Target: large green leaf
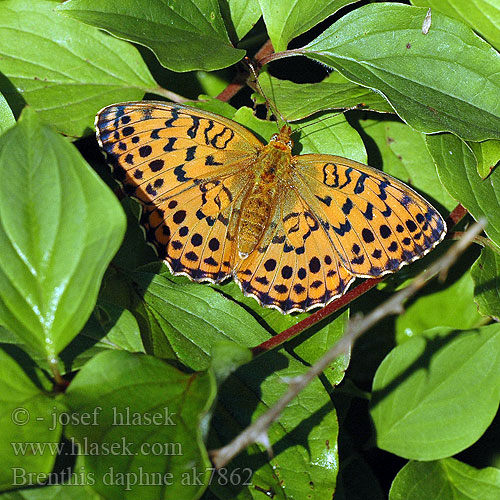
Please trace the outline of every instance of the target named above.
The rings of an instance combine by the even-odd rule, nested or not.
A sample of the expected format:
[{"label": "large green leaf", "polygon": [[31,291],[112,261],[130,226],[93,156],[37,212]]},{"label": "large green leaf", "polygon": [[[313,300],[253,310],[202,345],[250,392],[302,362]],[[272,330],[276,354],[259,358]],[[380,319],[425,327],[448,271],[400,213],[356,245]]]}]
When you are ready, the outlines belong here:
[{"label": "large green leaf", "polygon": [[[93,479],[92,477],[85,476],[84,470],[79,466],[75,466],[76,473],[72,477],[74,483],[64,484],[57,484],[50,486],[37,483],[32,486],[42,486],[44,487],[24,488],[4,493],[0,495],[0,500],[46,500],[47,498],[61,500],[71,499],[72,500],[105,500],[98,493],[94,491],[90,485]],[[66,475],[62,474],[58,475],[56,479],[52,475],[50,480],[54,483],[57,480],[65,480],[67,476],[67,468]],[[79,480],[75,480],[76,476]]]},{"label": "large green leaf", "polygon": [[[79,443],[84,456],[86,474],[92,472],[95,479],[94,488],[106,498],[115,498],[153,500],[177,498],[188,499],[197,498],[206,486],[210,464],[202,441],[199,427],[201,419],[211,404],[215,391],[215,384],[210,374],[185,374],[162,361],[152,357],[117,351],[108,351],[98,355],[83,367],[72,382],[65,395],[64,401],[75,415],[95,415],[96,425],[74,422],[67,428],[67,435]],[[155,481],[141,481],[140,477],[156,477],[162,478]],[[185,480],[195,474],[202,482]]]},{"label": "large green leaf", "polygon": [[491,316],[500,322],[500,254],[488,247],[484,247],[480,257],[474,264],[471,271],[471,274],[474,281],[474,298],[479,308],[479,312],[484,315]]},{"label": "large green leaf", "polygon": [[21,108],[18,100],[23,100],[34,108],[45,122],[51,123],[62,133],[75,137],[93,132],[94,116],[99,109],[112,102],[141,99],[146,91],[158,87],[136,49],[131,45],[115,39],[54,11],[56,2],[43,0],[5,0],[0,3],[0,70],[11,82],[0,80],[0,88],[9,101],[17,101],[17,108]]},{"label": "large green leaf", "polygon": [[369,109],[383,112],[394,113],[393,108],[379,95],[368,89],[350,82],[338,72],[334,72],[322,81],[318,83],[300,84],[285,80],[280,80],[271,76],[267,73],[262,73],[259,78],[259,82],[266,96],[271,100],[282,115],[289,121],[299,120],[322,110],[341,109],[362,105],[363,109]]},{"label": "large green leaf", "polygon": [[305,32],[343,7],[356,1],[357,0],[315,0],[314,4],[311,4],[310,0],[295,0],[291,2],[287,0],[259,0],[267,30],[269,36],[276,52],[286,50],[287,46],[291,39]]},{"label": "large green leaf", "polygon": [[256,23],[262,15],[258,0],[227,0],[220,3],[220,7],[228,27],[228,31],[234,35],[238,40],[244,37]]},{"label": "large green leaf", "polygon": [[41,124],[36,114],[28,107],[17,124],[0,137],[0,170],[4,179],[0,186],[0,246],[2,253],[0,264],[0,320],[23,341],[51,361],[79,332],[87,320],[95,304],[102,276],[109,262],[119,246],[125,229],[125,219],[118,201],[72,146],[49,127]]},{"label": "large green leaf", "polygon": [[[312,120],[306,120],[298,124],[293,124],[291,129],[303,129],[292,136],[295,144],[293,154],[333,154],[346,157],[366,164],[366,153],[363,142],[357,132],[347,122],[344,115],[339,114],[322,121]],[[277,133],[276,123],[257,119],[250,108],[242,107],[236,112],[233,119],[256,132],[262,137],[267,139],[266,143],[272,135]]]},{"label": "large green leaf", "polygon": [[440,12],[454,18],[461,20],[483,36],[487,40],[498,50],[500,49],[500,5],[497,0],[411,0],[414,5],[424,7],[430,7],[433,12]]},{"label": "large green leaf", "polygon": [[180,2],[172,0],[121,0],[117,2],[113,0],[69,0],[57,9],[83,22],[103,29],[120,38],[138,43],[148,47],[155,53],[161,64],[170,69],[181,72],[198,69],[209,70],[219,69],[232,65],[244,57],[245,52],[231,46],[220,12],[217,0],[184,0]]},{"label": "large green leaf", "polygon": [[[227,478],[234,470],[244,479],[250,479],[245,485],[242,481],[222,484],[215,477],[210,486],[220,499],[257,499],[272,495],[275,500],[283,500],[291,498],[307,499],[309,495],[314,499],[323,500],[331,499],[334,492],[338,467],[338,450],[337,446],[338,424],[335,411],[328,394],[319,379],[315,379],[285,409],[277,421],[272,424],[268,434],[275,455],[269,459],[263,445],[254,445],[248,448],[231,462],[224,471]],[[217,406],[212,419],[212,431],[209,437],[210,449],[224,444],[268,409],[287,389],[286,380],[304,374],[307,368],[291,356],[269,351],[233,373],[219,389]]]},{"label": "large green leaf", "polygon": [[452,134],[438,134],[425,137],[427,146],[435,162],[441,182],[452,196],[468,210],[476,220],[480,217],[485,217],[487,221],[486,232],[495,243],[500,246],[500,206],[498,202],[500,198],[500,172],[497,168],[484,181],[477,172],[476,158],[468,145]]},{"label": "large green leaf", "polygon": [[500,470],[492,467],[488,467],[480,470],[452,458],[448,458],[439,461],[427,462],[419,462],[411,461],[402,468],[394,480],[390,491],[389,500],[413,500],[430,499],[449,500],[497,500],[500,496]]},{"label": "large green leaf", "polygon": [[474,300],[474,285],[470,272],[466,272],[462,277],[450,285],[446,286],[434,284],[433,292],[418,297],[407,306],[404,313],[396,318],[396,335],[399,342],[437,326],[444,326],[452,328],[468,329],[479,326],[482,322],[482,318],[479,314]]},{"label": "large green leaf", "polygon": [[[0,427],[2,431],[2,438],[0,442],[0,459],[3,465],[0,471],[0,489],[4,490],[13,488],[41,484],[52,469],[57,453],[57,446],[61,436],[62,430],[59,419],[60,413],[64,409],[62,404],[40,390],[34,384],[23,371],[4,351],[0,349]],[[30,473],[33,473],[38,482],[34,480]]]},{"label": "large green leaf", "polygon": [[15,124],[15,120],[11,110],[4,96],[0,92],[0,134]]},{"label": "large green leaf", "polygon": [[229,340],[246,347],[253,347],[268,339],[269,335],[248,312],[207,285],[191,283],[182,284],[161,276],[144,273],[135,273],[136,287],[143,300],[139,309],[146,322],[154,351],[158,355],[175,359],[195,370],[203,370],[209,366],[212,349],[217,342]]},{"label": "large green leaf", "polygon": [[477,440],[490,424],[498,409],[500,384],[497,374],[500,357],[500,325],[495,324],[474,330],[460,331],[443,328],[428,331],[427,338],[423,336],[414,337],[396,348],[384,359],[374,378],[371,413],[375,427],[378,447],[403,457],[420,460],[431,460],[447,457],[465,449]]},{"label": "large green leaf", "polygon": [[[90,359],[100,352],[115,349],[123,349],[132,352],[144,352],[137,322],[131,312],[109,304],[101,305],[93,313],[79,334],[61,352],[59,356],[60,360],[59,371],[61,375],[78,370]],[[0,342],[10,346],[15,346],[28,355],[37,367],[50,372],[51,368],[50,361],[39,352],[34,350],[13,333],[4,328],[0,328]]]},{"label": "large green leaf", "polygon": [[480,176],[484,179],[492,172],[500,160],[500,140],[487,140],[482,142],[469,142],[468,144],[476,156],[477,162],[477,169]]},{"label": "large green leaf", "polygon": [[425,36],[422,32],[422,26],[427,10],[395,3],[368,4],[344,16],[308,45],[293,52],[305,55],[337,69],[345,76],[354,82],[381,92],[389,101],[400,116],[414,128],[422,132],[451,131],[466,139],[477,140],[500,137],[500,55],[462,23],[435,12],[432,17],[432,27]]}]

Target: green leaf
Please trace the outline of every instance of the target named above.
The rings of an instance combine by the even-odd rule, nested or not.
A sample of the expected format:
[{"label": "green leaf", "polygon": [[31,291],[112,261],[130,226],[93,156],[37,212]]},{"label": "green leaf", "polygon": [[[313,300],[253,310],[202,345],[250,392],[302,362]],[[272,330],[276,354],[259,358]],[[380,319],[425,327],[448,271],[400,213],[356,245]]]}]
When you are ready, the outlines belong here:
[{"label": "green leaf", "polygon": [[0,441],[0,455],[3,466],[0,471],[0,488],[3,490],[30,484],[28,473],[33,472],[43,477],[52,470],[57,452],[48,446],[43,446],[44,442],[58,444],[62,433],[62,427],[59,423],[59,414],[64,409],[63,405],[37,388],[24,372],[4,351],[0,349],[0,390],[1,398],[0,425],[3,437]]},{"label": "green leaf", "polygon": [[51,360],[78,334],[90,315],[95,304],[102,276],[109,262],[120,244],[125,228],[125,218],[116,198],[70,144],[59,136],[49,127],[41,124],[36,114],[27,107],[16,126],[0,137],[0,169],[5,180],[0,186],[0,246],[3,250],[0,265],[0,321],[38,353]]},{"label": "green leaf", "polygon": [[[334,319],[329,317],[324,326],[318,325],[306,334],[302,335],[298,338],[287,343],[287,350],[292,353],[307,366],[310,366],[317,361],[337,342],[343,337],[349,317],[349,312],[345,311]],[[326,389],[330,390],[334,389],[343,379],[349,364],[350,355],[342,355],[333,362],[328,367],[323,373],[331,386]],[[295,322],[304,319],[305,312],[292,318]],[[282,316],[286,319],[291,316]]]},{"label": "green leaf", "polygon": [[258,21],[262,14],[258,0],[227,0],[220,3],[220,7],[225,20],[228,27],[229,31],[233,33],[236,39],[240,40],[247,34]]},{"label": "green leaf", "polygon": [[468,144],[476,156],[477,162],[477,170],[479,175],[484,179],[492,172],[500,160],[500,140],[488,140],[481,142],[469,142]]},{"label": "green leaf", "polygon": [[[0,5],[0,70],[11,82],[1,82],[0,88],[17,113],[24,106],[20,101],[24,101],[33,107],[44,121],[51,124],[60,132],[75,137],[94,132],[93,124],[96,112],[108,103],[140,99],[147,90],[158,87],[136,49],[129,44],[115,39],[85,25],[54,12],[55,5],[54,1],[34,0],[4,0]],[[16,101],[15,108],[11,101]]]},{"label": "green leaf", "polygon": [[339,72],[334,72],[319,83],[303,84],[298,84],[285,80],[280,80],[271,76],[267,73],[262,73],[259,78],[259,82],[265,94],[288,121],[293,121],[301,119],[323,110],[342,109],[362,105],[362,109],[369,109],[382,112],[393,113],[393,108],[381,96],[366,88],[355,84],[346,79]]},{"label": "green leaf", "polygon": [[120,38],[144,45],[153,51],[162,65],[172,70],[180,72],[202,69],[207,71],[224,68],[237,62],[244,57],[245,52],[231,46],[220,12],[217,0],[185,0],[177,2],[171,0],[159,2],[155,0],[122,0],[118,3],[112,0],[70,0],[59,7],[58,10],[85,23],[101,28]]},{"label": "green leaf", "polygon": [[207,285],[188,282],[184,284],[177,283],[165,277],[144,273],[135,273],[136,286],[144,300],[140,312],[146,320],[153,344],[162,346],[163,351],[155,351],[155,354],[175,359],[195,370],[203,370],[209,366],[211,353],[214,345],[222,340],[230,340],[242,346],[251,347],[259,344],[270,337],[267,333],[248,312]]},{"label": "green leaf", "polygon": [[[61,362],[58,367],[61,375],[75,371],[82,367],[88,360],[103,350],[118,349],[123,349],[133,352],[144,352],[139,329],[137,322],[131,312],[113,305],[100,303],[81,331],[61,352],[59,356]],[[4,328],[0,328],[0,342],[18,347],[29,356],[36,366],[50,373],[51,367],[50,361],[26,344],[13,333]]]},{"label": "green leaf", "polygon": [[480,470],[452,458],[429,462],[419,462],[411,461],[402,468],[394,480],[390,491],[389,500],[420,500],[424,498],[428,499],[451,500],[497,500],[500,496],[500,470],[492,467],[488,467]]},{"label": "green leaf", "polygon": [[479,38],[462,23],[438,13],[432,14],[432,26],[426,36],[422,32],[422,26],[427,10],[394,3],[382,3],[366,5],[349,13],[334,24],[307,46],[296,50],[291,54],[303,54],[338,70],[351,81],[376,90],[383,94],[402,118],[415,129],[427,133],[443,131],[451,131],[464,138],[475,141],[500,137],[500,56],[491,46]]},{"label": "green leaf", "polygon": [[449,286],[445,286],[433,283],[432,293],[427,293],[419,297],[408,306],[403,314],[398,316],[396,320],[396,336],[399,343],[423,332],[428,329],[439,326],[453,328],[468,329],[479,326],[482,321],[474,301],[474,285],[470,272],[466,272],[462,277]]},{"label": "green leaf", "polygon": [[420,460],[434,460],[450,456],[468,447],[478,439],[490,424],[498,409],[500,384],[497,374],[500,357],[500,325],[494,324],[474,330],[456,331],[445,328],[435,329],[428,333],[428,340],[423,335],[413,338],[392,350],[379,367],[374,379],[371,409],[371,414],[375,427],[378,447],[405,458]]},{"label": "green leaf", "polygon": [[0,92],[0,135],[16,123],[12,111],[9,106],[4,96]]},{"label": "green leaf", "polygon": [[[306,499],[310,496],[315,499],[331,499],[335,490],[336,475],[338,470],[338,451],[337,447],[338,425],[335,410],[327,392],[318,379],[314,379],[284,410],[277,421],[272,424],[268,433],[275,456],[268,460],[262,445],[252,445],[227,465],[226,476],[230,477],[231,471],[238,471],[244,479],[250,478],[250,484],[245,486],[242,482],[220,483],[214,478],[210,486],[219,499],[241,499],[258,498],[255,491],[272,496],[276,500],[283,500],[291,498]],[[234,372],[219,389],[217,406],[212,419],[212,428],[209,437],[209,448],[215,448],[226,443],[273,405],[287,389],[286,380],[304,374],[307,368],[291,356],[275,352],[268,352]]]},{"label": "green leaf", "polygon": [[344,6],[355,2],[357,0],[315,0],[313,7],[310,0],[296,0],[291,3],[286,1],[266,0],[259,0],[268,34],[272,42],[275,51],[277,52],[286,50],[288,44],[292,39],[305,32],[337,11]]},{"label": "green leaf", "polygon": [[460,20],[480,34],[494,46],[498,50],[500,50],[500,6],[497,0],[412,0],[412,3],[417,6],[432,8],[432,12],[440,12],[449,16]]},{"label": "green leaf", "polygon": [[[94,488],[106,498],[115,498],[153,500],[176,498],[191,499],[198,498],[205,487],[210,465],[206,451],[202,443],[199,426],[200,421],[212,402],[215,390],[213,378],[208,374],[185,374],[162,361],[152,357],[117,351],[107,351],[96,356],[80,370],[67,390],[64,400],[74,414],[95,417],[96,425],[81,423],[68,425],[67,437],[76,439],[85,458],[86,473],[93,473],[95,480]],[[153,483],[139,480],[142,473],[145,478],[160,474],[161,480]],[[201,485],[182,478],[193,476],[193,471],[200,473]],[[93,454],[92,449],[102,451]]]},{"label": "green leaf", "polygon": [[[288,341],[285,345],[288,352],[292,353],[306,366],[310,366],[316,361],[343,336],[348,318],[348,310],[336,316],[328,318],[304,332],[298,337]],[[216,289],[220,290],[253,311],[254,316],[258,316],[263,324],[274,333],[280,333],[298,323],[312,314],[311,312],[289,315],[285,315],[274,309],[261,307],[253,298],[245,297],[235,282],[229,282],[222,285],[213,285]],[[324,372],[330,386],[328,390],[336,386],[343,380],[349,361],[349,357],[341,356],[334,361]]]},{"label": "green leaf", "polygon": [[225,77],[226,75],[222,74],[224,70],[217,72],[208,72],[200,70],[196,72],[196,82],[201,86],[202,94],[197,98],[202,99],[207,96],[215,97],[218,95],[227,87],[228,83],[227,79]]},{"label": "green leaf", "polygon": [[277,122],[266,120],[261,120],[254,115],[254,110],[248,107],[243,106],[234,112],[232,119],[243,125],[257,135],[264,143],[268,143],[270,138],[279,131],[279,126]]},{"label": "green leaf", "polygon": [[[68,498],[72,500],[104,500],[103,497],[97,494],[90,485],[92,479],[85,475],[84,468],[76,466],[74,474],[71,478],[73,483],[48,486],[44,484],[42,475],[39,481],[34,484],[35,488],[24,488],[4,493],[0,495],[0,500],[46,500],[47,498],[60,500],[64,500]],[[57,480],[64,481],[67,477],[68,473],[67,469],[57,476]],[[51,476],[52,485],[55,480],[55,476]],[[75,484],[76,480],[80,483]]]},{"label": "green leaf", "polygon": [[484,315],[490,316],[499,321],[500,315],[500,254],[487,246],[483,248],[480,258],[474,264],[471,271],[471,275],[474,282],[474,298],[479,308],[479,312]]},{"label": "green leaf", "polygon": [[500,172],[495,170],[484,180],[477,174],[476,159],[468,145],[452,134],[439,134],[426,137],[426,143],[436,165],[441,182],[452,196],[464,206],[476,220],[481,217],[485,217],[487,221],[485,232],[500,247],[500,206],[497,201],[500,197]]},{"label": "green leaf", "polygon": [[[295,141],[294,154],[310,154],[315,153],[340,155],[366,164],[366,153],[363,142],[358,134],[348,123],[343,114],[339,114],[322,121],[313,120],[305,121],[292,125],[292,129],[304,128],[300,133],[292,136]],[[267,138],[266,143],[272,135],[277,133],[276,122],[272,122],[261,120],[255,117],[251,109],[243,107],[236,112],[233,119],[255,132],[261,137]]]},{"label": "green leaf", "polygon": [[211,366],[217,381],[217,385],[220,386],[225,379],[240,366],[249,362],[252,360],[252,354],[250,349],[239,345],[234,342],[226,341],[219,341],[213,344],[211,352]]},{"label": "green leaf", "polygon": [[[382,159],[384,172],[394,176],[407,183],[426,197],[433,203],[437,202],[449,211],[453,209],[457,203],[449,194],[440,181],[432,157],[427,149],[424,135],[397,121],[380,121],[367,119],[359,121],[363,130],[376,144]],[[446,210],[441,209],[442,214],[445,215]]]}]

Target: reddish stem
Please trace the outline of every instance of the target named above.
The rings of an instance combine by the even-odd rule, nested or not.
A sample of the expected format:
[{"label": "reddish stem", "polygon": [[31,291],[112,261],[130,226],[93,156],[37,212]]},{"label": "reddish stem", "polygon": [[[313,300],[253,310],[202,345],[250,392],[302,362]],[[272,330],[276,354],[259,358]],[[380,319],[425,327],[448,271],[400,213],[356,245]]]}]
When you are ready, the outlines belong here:
[{"label": "reddish stem", "polygon": [[361,295],[365,293],[382,281],[382,278],[368,279],[342,296],[303,320],[252,349],[253,356],[255,356],[278,346],[289,340],[311,326],[319,322],[342,308]]},{"label": "reddish stem", "polygon": [[467,210],[460,204],[458,204],[450,214],[446,220],[446,223],[449,231],[451,229],[468,213]]},{"label": "reddish stem", "polygon": [[[228,102],[233,97],[243,88],[246,83],[248,77],[248,73],[239,71],[233,80],[216,98],[224,102]],[[254,58],[255,62],[254,66],[258,74],[261,67],[259,61],[264,58],[272,54],[274,49],[270,40],[267,40],[255,55]]]},{"label": "reddish stem", "polygon": [[242,81],[242,74],[238,73],[232,82],[226,86],[226,87],[220,94],[216,96],[216,99],[221,100],[219,101],[227,102],[231,100],[243,87],[245,83],[246,79],[245,77]]},{"label": "reddish stem", "polygon": [[254,56],[254,60],[257,67],[257,73],[261,68],[262,66],[261,61],[270,56],[274,53],[274,49],[272,43],[270,39],[268,39]]}]

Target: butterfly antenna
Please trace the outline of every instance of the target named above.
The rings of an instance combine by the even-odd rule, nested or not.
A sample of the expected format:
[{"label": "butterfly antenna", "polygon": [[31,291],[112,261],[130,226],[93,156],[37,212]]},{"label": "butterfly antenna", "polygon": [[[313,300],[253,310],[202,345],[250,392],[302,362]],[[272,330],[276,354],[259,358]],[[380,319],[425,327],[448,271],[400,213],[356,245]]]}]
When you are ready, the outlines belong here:
[{"label": "butterfly antenna", "polygon": [[[250,70],[253,75],[258,92],[263,96],[265,100],[268,107],[269,107],[276,118],[281,120],[284,124],[288,124],[288,122],[280,112],[271,99],[268,98],[261,85],[258,79],[258,74],[250,58],[245,57],[245,61],[250,69]],[[278,131],[280,128],[278,124]]]},{"label": "butterfly antenna", "polygon": [[345,109],[344,110],[322,118],[320,118],[312,122],[308,123],[305,124],[300,127],[294,129],[294,133],[299,131],[309,126],[314,125],[320,122],[326,121],[334,117],[344,113],[351,110],[358,109],[358,105],[356,105]]}]

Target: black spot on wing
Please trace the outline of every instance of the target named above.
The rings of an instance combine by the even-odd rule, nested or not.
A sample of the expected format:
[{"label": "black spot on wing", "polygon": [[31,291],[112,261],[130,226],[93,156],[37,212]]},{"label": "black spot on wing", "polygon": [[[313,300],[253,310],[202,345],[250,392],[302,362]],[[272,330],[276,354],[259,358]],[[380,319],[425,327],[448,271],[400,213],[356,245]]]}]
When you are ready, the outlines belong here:
[{"label": "black spot on wing", "polygon": [[205,161],[205,165],[210,166],[215,166],[222,165],[223,163],[215,161],[213,155],[207,155]]},{"label": "black spot on wing", "polygon": [[361,194],[364,190],[364,184],[365,180],[368,176],[366,174],[362,173],[360,173],[360,176],[357,181],[356,184],[354,191],[355,194]]},{"label": "black spot on wing", "polygon": [[163,151],[168,152],[172,152],[174,149],[174,145],[177,140],[177,138],[175,137],[170,137],[168,140],[167,145],[166,143],[163,147]]},{"label": "black spot on wing", "polygon": [[186,172],[184,169],[184,164],[183,164],[176,166],[173,172],[179,182],[185,182],[192,179],[186,176]]},{"label": "black spot on wing", "polygon": [[350,198],[347,198],[345,202],[342,207],[342,210],[343,212],[346,216],[349,215],[353,207],[353,204]]},{"label": "black spot on wing", "polygon": [[164,122],[164,124],[166,128],[170,128],[174,126],[175,121],[177,121],[179,117],[179,109],[174,107],[175,108],[171,108],[170,110],[172,117]]},{"label": "black spot on wing", "polygon": [[191,116],[192,122],[193,120],[193,125],[187,130],[186,134],[192,139],[195,137],[198,131],[200,123],[200,121],[199,117],[195,116]]},{"label": "black spot on wing", "polygon": [[346,219],[344,223],[339,224],[338,228],[332,224],[332,226],[331,226],[335,233],[341,236],[345,235],[346,233],[350,231],[352,227],[351,226],[350,222]]},{"label": "black spot on wing", "polygon": [[192,146],[187,148],[186,153],[185,161],[187,162],[192,161],[195,157],[197,146]]}]

